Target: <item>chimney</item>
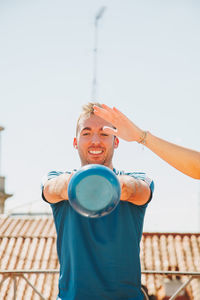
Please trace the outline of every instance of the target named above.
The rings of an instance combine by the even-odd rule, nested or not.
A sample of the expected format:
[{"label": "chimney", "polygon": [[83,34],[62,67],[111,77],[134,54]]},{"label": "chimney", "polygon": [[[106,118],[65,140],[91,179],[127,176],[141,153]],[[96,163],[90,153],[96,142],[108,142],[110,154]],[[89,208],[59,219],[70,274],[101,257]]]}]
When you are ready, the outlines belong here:
[{"label": "chimney", "polygon": [[12,196],[12,194],[7,194],[5,191],[5,177],[1,176],[1,131],[5,130],[4,129],[1,125],[0,127],[0,214],[3,214],[4,212],[5,203],[6,199]]}]

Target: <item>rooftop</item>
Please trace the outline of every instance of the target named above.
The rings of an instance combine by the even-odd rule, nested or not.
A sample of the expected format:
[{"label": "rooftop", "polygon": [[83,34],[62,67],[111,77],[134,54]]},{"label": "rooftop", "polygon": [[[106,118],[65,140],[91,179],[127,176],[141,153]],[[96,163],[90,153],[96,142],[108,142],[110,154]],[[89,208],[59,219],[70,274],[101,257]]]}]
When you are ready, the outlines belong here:
[{"label": "rooftop", "polygon": [[[14,216],[10,217],[2,215],[0,217],[0,270],[50,270],[59,270],[59,265],[56,250],[56,234],[52,216],[36,216],[32,217],[22,216]],[[142,270],[172,271],[193,272],[200,272],[200,234],[194,233],[150,233],[144,232],[141,243],[141,264]],[[45,299],[55,299],[57,294],[58,274],[25,274],[29,281],[44,295]],[[166,276],[156,275],[142,274],[142,282],[148,289],[150,295],[158,295]],[[40,299],[22,277],[18,277],[16,284],[17,284],[16,299]],[[13,296],[13,287],[12,278],[7,278],[0,287],[0,299],[10,300]],[[200,279],[193,279],[187,289],[190,299],[196,300],[200,300]],[[180,278],[183,282],[188,278],[184,276]],[[0,283],[4,276],[0,275]]]}]

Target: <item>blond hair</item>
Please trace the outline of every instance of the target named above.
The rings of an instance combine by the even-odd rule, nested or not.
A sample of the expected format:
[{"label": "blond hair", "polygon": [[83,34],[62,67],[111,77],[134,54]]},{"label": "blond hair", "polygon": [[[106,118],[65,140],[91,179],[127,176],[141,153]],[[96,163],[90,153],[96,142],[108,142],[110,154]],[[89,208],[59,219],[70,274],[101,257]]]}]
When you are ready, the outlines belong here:
[{"label": "blond hair", "polygon": [[103,107],[102,106],[100,103],[96,102],[89,102],[89,103],[82,106],[82,111],[77,121],[76,130],[76,137],[78,134],[78,132],[81,119],[87,119],[92,115],[94,115],[94,110],[93,106],[95,105],[99,107]]}]

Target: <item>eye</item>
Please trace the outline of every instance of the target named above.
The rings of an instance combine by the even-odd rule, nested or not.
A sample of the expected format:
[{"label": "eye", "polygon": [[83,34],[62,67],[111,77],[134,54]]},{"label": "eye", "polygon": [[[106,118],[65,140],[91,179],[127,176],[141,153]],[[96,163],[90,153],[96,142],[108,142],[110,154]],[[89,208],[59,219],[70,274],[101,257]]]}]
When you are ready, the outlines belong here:
[{"label": "eye", "polygon": [[101,136],[107,136],[109,135],[105,133],[101,133]]},{"label": "eye", "polygon": [[84,136],[86,136],[90,134],[89,132],[86,132],[81,134]]}]

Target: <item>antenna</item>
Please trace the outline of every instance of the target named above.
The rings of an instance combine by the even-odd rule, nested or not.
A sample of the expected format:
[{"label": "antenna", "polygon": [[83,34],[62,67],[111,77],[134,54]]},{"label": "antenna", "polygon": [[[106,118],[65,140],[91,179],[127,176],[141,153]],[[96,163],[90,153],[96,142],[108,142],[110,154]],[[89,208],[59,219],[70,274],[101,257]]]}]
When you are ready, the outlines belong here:
[{"label": "antenna", "polygon": [[95,17],[95,21],[94,26],[95,24],[94,41],[94,48],[93,52],[94,54],[93,61],[94,65],[93,66],[93,76],[92,93],[92,100],[96,100],[97,94],[97,68],[98,60],[97,62],[98,48],[98,23],[99,21],[102,17],[106,9],[106,7],[104,6],[100,8]]}]

